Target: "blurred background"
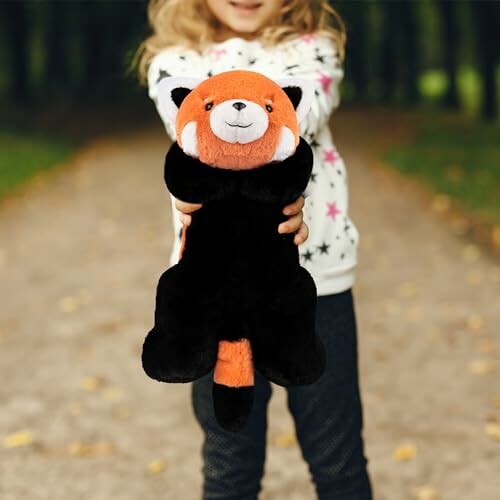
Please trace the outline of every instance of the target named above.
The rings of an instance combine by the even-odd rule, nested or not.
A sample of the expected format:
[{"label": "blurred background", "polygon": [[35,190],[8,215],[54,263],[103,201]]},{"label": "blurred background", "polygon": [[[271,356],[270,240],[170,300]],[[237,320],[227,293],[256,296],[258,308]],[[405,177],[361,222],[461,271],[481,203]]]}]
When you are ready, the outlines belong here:
[{"label": "blurred background", "polygon": [[[145,0],[0,1],[0,372],[3,383],[0,389],[0,499],[62,499],[199,498],[202,436],[192,416],[188,386],[160,386],[143,376],[139,358],[142,341],[151,324],[156,281],[167,264],[170,245],[169,206],[162,180],[162,161],[168,143],[155,109],[131,66],[134,51],[149,32]],[[333,137],[348,168],[353,219],[361,232],[359,277],[355,290],[358,301],[360,356],[368,459],[377,499],[488,500],[498,499],[500,460],[500,379],[499,375],[500,265],[500,1],[331,1],[345,20],[348,32],[341,106],[332,118]],[[269,452],[262,499],[315,498],[285,406],[285,393],[276,387],[270,411]]]}]

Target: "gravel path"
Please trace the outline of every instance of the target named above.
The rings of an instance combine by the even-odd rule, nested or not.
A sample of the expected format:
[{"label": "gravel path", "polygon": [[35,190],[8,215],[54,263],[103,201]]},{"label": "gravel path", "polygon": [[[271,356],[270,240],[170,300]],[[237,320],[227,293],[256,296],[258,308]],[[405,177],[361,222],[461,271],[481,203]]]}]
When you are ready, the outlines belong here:
[{"label": "gravel path", "polygon": [[[140,365],[140,348],[151,323],[157,279],[168,263],[170,210],[162,178],[162,160],[168,143],[159,125],[154,128],[94,142],[74,157],[70,164],[41,177],[0,206],[0,376],[3,382],[0,387],[0,499],[5,500],[118,500],[200,499],[202,435],[190,410],[190,385],[161,385],[146,378]],[[355,295],[358,319],[361,379],[364,408],[366,449],[377,500],[497,500],[500,489],[500,393],[499,374],[500,266],[479,248],[459,237],[431,208],[431,199],[407,180],[391,172],[376,159],[376,149],[390,141],[404,141],[411,137],[412,117],[376,111],[341,110],[334,119],[334,137],[349,171],[352,216],[361,233],[359,267]],[[307,470],[294,439],[293,423],[285,409],[285,391],[276,386],[270,408],[269,444],[262,500],[305,500],[315,498]]]}]

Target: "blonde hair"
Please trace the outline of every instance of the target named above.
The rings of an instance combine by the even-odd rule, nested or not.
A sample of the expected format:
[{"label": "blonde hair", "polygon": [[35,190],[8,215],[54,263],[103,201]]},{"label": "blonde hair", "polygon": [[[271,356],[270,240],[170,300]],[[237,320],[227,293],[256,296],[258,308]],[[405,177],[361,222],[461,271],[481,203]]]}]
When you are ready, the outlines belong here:
[{"label": "blonde hair", "polygon": [[[220,23],[211,12],[205,0],[150,0],[148,6],[148,20],[154,32],[139,45],[132,62],[132,68],[137,67],[141,84],[145,84],[148,66],[153,56],[165,48],[174,45],[183,45],[199,52],[207,45],[216,41],[216,36]],[[332,38],[336,42],[341,62],[345,54],[346,32],[345,24],[336,10],[323,0],[284,0],[281,8],[268,25],[253,35],[266,45],[273,45],[296,37],[302,34],[316,32]]]}]

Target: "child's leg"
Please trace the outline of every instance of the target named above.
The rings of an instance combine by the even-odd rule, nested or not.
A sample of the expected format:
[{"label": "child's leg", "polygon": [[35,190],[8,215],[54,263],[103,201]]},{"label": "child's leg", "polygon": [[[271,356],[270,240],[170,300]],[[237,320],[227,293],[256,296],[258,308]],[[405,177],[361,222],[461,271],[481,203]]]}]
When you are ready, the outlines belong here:
[{"label": "child's leg", "polygon": [[255,373],[255,387],[253,409],[246,426],[239,432],[231,432],[223,430],[215,420],[212,391],[213,371],[192,383],[192,401],[195,415],[204,433],[204,443],[202,448],[204,481],[203,494],[203,500],[256,500],[260,490],[265,460],[267,420],[267,406],[272,390],[269,382],[258,373]]},{"label": "child's leg", "polygon": [[358,381],[356,325],[351,290],[339,294],[318,297],[317,317],[316,321],[318,334],[323,340],[327,353],[326,370],[320,379],[314,384],[307,386],[289,387],[288,392],[288,405],[295,421],[297,436],[300,443],[303,455],[309,466],[320,500],[370,500],[372,496],[370,482],[367,472],[362,434],[363,418]]}]

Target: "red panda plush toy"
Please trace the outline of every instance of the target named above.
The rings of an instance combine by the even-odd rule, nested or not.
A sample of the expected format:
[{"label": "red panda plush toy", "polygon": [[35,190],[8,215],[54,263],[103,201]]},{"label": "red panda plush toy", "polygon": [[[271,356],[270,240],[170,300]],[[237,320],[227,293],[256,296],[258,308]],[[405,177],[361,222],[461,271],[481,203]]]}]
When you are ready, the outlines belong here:
[{"label": "red panda plush toy", "polygon": [[166,155],[164,172],[166,184],[173,196],[183,201],[204,204],[192,216],[192,222],[185,232],[183,252],[180,261],[161,275],[157,289],[154,327],[145,338],[142,356],[144,370],[151,378],[165,382],[191,382],[215,369],[213,392],[215,416],[225,430],[238,431],[244,426],[252,409],[254,377],[254,368],[271,381],[282,386],[311,384],[323,374],[325,363],[324,347],[315,332],[316,289],[312,277],[299,263],[298,249],[293,240],[294,234],[279,234],[276,227],[286,219],[281,210],[302,194],[311,175],[313,158],[311,148],[299,135],[299,121],[309,110],[313,93],[306,81],[292,79],[276,82],[254,72],[238,70],[219,74],[203,81],[178,77],[165,78],[159,84],[159,106],[176,126],[177,138]]}]

